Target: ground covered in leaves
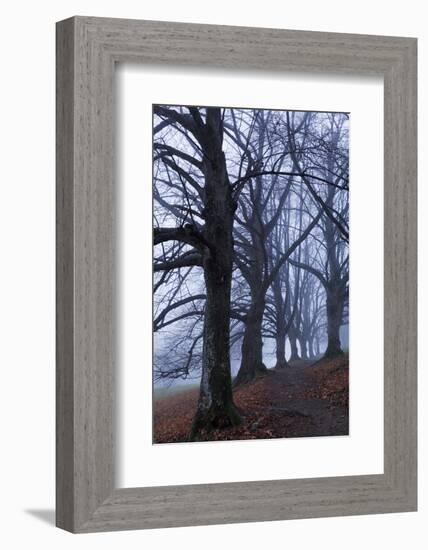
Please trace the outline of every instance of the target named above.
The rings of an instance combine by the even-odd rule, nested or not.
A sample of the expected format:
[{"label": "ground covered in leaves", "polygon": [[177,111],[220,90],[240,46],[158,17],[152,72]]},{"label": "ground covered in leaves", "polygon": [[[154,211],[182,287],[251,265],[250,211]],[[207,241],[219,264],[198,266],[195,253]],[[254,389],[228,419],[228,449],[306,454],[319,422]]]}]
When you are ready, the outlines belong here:
[{"label": "ground covered in leaves", "polygon": [[[333,359],[316,361],[300,361],[292,363],[290,367],[278,370],[269,370],[267,374],[245,385],[234,390],[234,400],[241,413],[243,421],[240,426],[214,431],[204,436],[207,440],[225,440],[347,435],[349,428],[348,412],[349,382],[348,354]],[[154,402],[154,443],[186,442],[196,408],[199,389],[192,388],[158,398]]]}]

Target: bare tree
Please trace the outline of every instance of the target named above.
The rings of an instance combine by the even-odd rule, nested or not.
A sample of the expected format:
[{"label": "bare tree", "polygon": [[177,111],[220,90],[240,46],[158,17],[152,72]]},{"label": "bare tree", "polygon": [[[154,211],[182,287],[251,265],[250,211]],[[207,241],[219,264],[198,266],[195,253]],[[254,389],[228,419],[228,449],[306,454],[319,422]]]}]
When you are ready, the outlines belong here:
[{"label": "bare tree", "polygon": [[194,377],[201,379],[198,403],[189,438],[197,438],[210,430],[240,424],[240,415],[232,399],[231,349],[241,361],[234,383],[238,385],[267,372],[264,361],[263,344],[265,338],[275,339],[277,368],[287,367],[286,342],[288,337],[292,360],[298,356],[298,343],[303,357],[318,354],[323,341],[328,340],[327,355],[333,355],[341,349],[336,337],[347,313],[348,230],[347,119],[345,115],[205,107],[154,106],[154,187],[154,256],[153,260],[154,282],[155,379],[161,382]]},{"label": "bare tree", "polygon": [[[313,197],[322,208],[325,214],[322,221],[322,238],[318,242],[325,250],[325,261],[318,268],[315,263],[290,260],[294,265],[310,272],[322,283],[326,293],[326,304],[328,343],[325,355],[331,357],[342,353],[340,338],[340,329],[348,296],[349,265],[347,244],[349,236],[348,219],[349,212],[348,193],[348,161],[347,148],[348,138],[345,126],[346,117],[333,114],[329,115],[320,135],[315,137],[316,158],[305,153],[297,153],[299,136],[301,143],[308,140],[313,140],[313,133],[308,126],[296,132],[291,116],[287,112],[288,135],[293,144],[292,153],[293,163],[296,169],[303,172],[302,178]],[[310,182],[309,169],[322,177],[328,184],[324,187],[318,183]],[[312,119],[307,113],[305,124],[309,125]],[[302,163],[308,164],[310,168],[302,170]]]},{"label": "bare tree", "polygon": [[[233,240],[232,235],[233,219],[236,206],[223,152],[223,122],[221,108],[198,109],[188,108],[189,113],[157,105],[154,112],[160,119],[161,133],[172,124],[185,138],[187,147],[191,148],[193,155],[159,140],[155,145],[155,160],[161,160],[167,168],[175,173],[174,186],[181,187],[180,192],[185,207],[170,211],[178,223],[175,227],[154,227],[154,243],[159,246],[174,240],[187,248],[181,252],[181,246],[175,247],[166,261],[154,268],[173,269],[189,266],[198,266],[202,268],[205,285],[205,300],[202,351],[202,372],[199,401],[190,436],[195,439],[201,430],[235,425],[241,420],[233,401],[231,380],[229,346],[230,328],[230,302],[232,271]],[[196,168],[198,179],[193,176]],[[189,187],[193,193],[189,197]]]}]

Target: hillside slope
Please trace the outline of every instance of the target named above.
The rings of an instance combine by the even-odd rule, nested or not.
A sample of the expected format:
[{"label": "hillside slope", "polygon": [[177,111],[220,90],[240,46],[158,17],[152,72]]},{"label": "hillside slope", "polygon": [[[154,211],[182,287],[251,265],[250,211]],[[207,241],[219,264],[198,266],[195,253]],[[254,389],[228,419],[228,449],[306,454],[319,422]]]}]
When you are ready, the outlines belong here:
[{"label": "hillside slope", "polygon": [[[332,359],[323,359],[315,363],[308,361],[299,361],[284,369],[274,370],[246,385],[238,388],[234,392],[234,399],[242,414],[243,422],[239,427],[219,430],[202,435],[201,439],[212,440],[260,439],[342,435],[348,435],[348,388],[349,380],[348,355]],[[179,442],[186,441],[196,407],[199,389],[192,388],[172,396],[170,395],[154,401],[154,443]]]}]

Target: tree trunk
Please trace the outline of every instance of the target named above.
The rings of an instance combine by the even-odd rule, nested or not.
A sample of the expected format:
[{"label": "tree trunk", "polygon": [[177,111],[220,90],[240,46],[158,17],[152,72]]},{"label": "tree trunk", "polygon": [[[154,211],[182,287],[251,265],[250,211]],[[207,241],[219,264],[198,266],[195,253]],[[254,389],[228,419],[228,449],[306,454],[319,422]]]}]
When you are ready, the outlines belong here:
[{"label": "tree trunk", "polygon": [[222,428],[239,424],[240,419],[239,414],[233,402],[231,378],[229,346],[230,281],[215,268],[206,270],[205,278],[207,295],[205,312],[202,368],[202,372],[199,401],[196,414],[193,423],[190,437],[193,441],[203,432],[209,433],[213,429]]},{"label": "tree trunk", "polygon": [[288,337],[289,337],[289,339],[291,351],[290,361],[296,361],[300,360],[300,358],[297,345],[297,340],[296,336],[292,330],[293,329],[290,329]]},{"label": "tree trunk", "polygon": [[240,416],[233,402],[229,347],[230,331],[230,302],[232,271],[233,240],[232,236],[234,207],[226,166],[225,157],[222,151],[222,137],[220,109],[207,109],[207,130],[204,142],[205,155],[204,166],[205,183],[204,236],[210,247],[204,255],[203,265],[206,290],[206,301],[204,323],[202,373],[199,399],[189,438],[193,440],[214,429],[240,424]]},{"label": "tree trunk", "polygon": [[339,297],[337,289],[326,289],[327,293],[326,307],[327,313],[327,331],[328,341],[327,348],[324,355],[325,357],[330,358],[343,354],[343,350],[341,349],[340,334],[340,329],[342,318],[342,302]]},{"label": "tree trunk", "polygon": [[290,366],[286,359],[285,354],[285,350],[286,336],[284,331],[279,331],[277,326],[276,347],[276,364],[275,368],[280,369],[285,368]]},{"label": "tree trunk", "polygon": [[246,318],[242,348],[241,365],[234,383],[235,386],[249,381],[261,374],[265,374],[267,369],[263,362],[263,355],[262,350],[263,346],[262,329],[263,316],[265,304],[261,300],[251,306]]},{"label": "tree trunk", "polygon": [[299,339],[301,351],[301,357],[303,360],[307,360],[308,358],[307,346],[307,342],[303,335]]}]

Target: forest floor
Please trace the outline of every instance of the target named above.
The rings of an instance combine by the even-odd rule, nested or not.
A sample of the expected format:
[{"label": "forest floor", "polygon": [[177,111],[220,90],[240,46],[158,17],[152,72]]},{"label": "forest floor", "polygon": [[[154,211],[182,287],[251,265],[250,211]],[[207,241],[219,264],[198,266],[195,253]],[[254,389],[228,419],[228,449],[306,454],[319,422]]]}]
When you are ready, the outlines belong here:
[{"label": "forest floor", "polygon": [[[281,438],[341,435],[347,435],[349,429],[348,398],[349,381],[348,354],[333,359],[314,361],[294,361],[289,368],[269,370],[267,374],[234,390],[234,401],[241,413],[243,421],[240,426],[213,431],[205,436],[206,440],[227,440]],[[187,438],[195,411],[199,392],[199,388],[191,388],[172,395],[162,396],[154,400],[154,443],[185,442]]]}]

